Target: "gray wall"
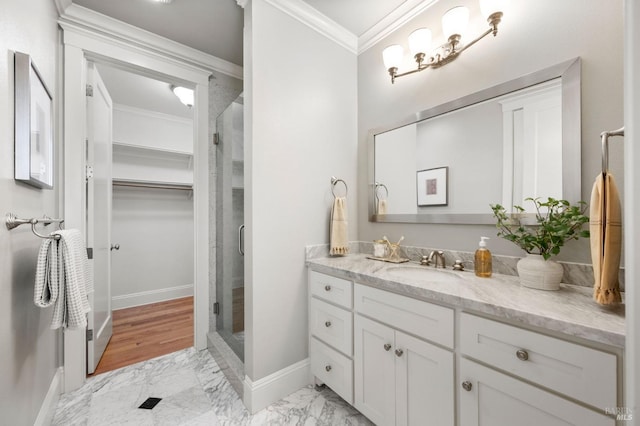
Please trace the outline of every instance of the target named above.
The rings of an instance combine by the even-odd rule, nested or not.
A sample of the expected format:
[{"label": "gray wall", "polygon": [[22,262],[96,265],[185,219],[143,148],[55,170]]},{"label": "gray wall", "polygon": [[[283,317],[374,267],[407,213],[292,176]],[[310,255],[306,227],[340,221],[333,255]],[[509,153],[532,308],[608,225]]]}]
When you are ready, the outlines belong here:
[{"label": "gray wall", "polygon": [[[35,421],[56,370],[61,364],[61,332],[49,330],[52,311],[39,309],[33,304],[33,287],[37,254],[41,240],[33,235],[27,225],[8,232],[2,221],[0,232],[0,423],[14,425],[31,425]],[[50,0],[32,0],[27,8],[23,2],[3,0],[0,15],[0,111],[0,212],[3,220],[5,212],[12,212],[24,217],[40,217],[45,213],[53,217],[59,215],[60,162],[56,161],[55,190],[42,190],[16,183],[13,178],[14,168],[14,119],[13,96],[14,87],[13,64],[13,51],[20,51],[31,55],[55,100],[59,100],[57,94],[57,64],[56,57],[59,50],[55,4]],[[60,144],[56,143],[56,154],[60,155]]]},{"label": "gray wall", "polygon": [[[358,57],[358,95],[359,187],[367,188],[367,133],[369,129],[392,124],[416,112],[575,57],[582,57],[582,200],[589,201],[593,180],[600,169],[600,132],[618,128],[623,124],[622,0],[570,0],[510,1],[497,36],[484,39],[461,55],[456,61],[441,68],[401,78],[392,85],[382,63],[382,50],[388,45],[397,43],[405,45],[408,35],[416,28],[425,26],[433,29],[435,41],[441,41],[440,18],[445,11],[459,3],[452,0],[442,0]],[[480,235],[496,236],[493,226],[457,225],[374,224],[367,220],[367,191],[360,191],[358,223],[360,240],[374,240],[386,234],[392,241],[404,234],[406,245],[475,251]],[[570,242],[558,257],[562,260],[590,263],[588,240]],[[610,150],[611,169],[622,186],[622,141],[613,141]],[[494,253],[520,256],[525,253],[505,240],[493,238],[488,245]],[[478,33],[486,27],[476,2],[464,1],[471,9],[470,35]]]},{"label": "gray wall", "polygon": [[305,245],[328,243],[329,212],[332,201],[330,178],[334,175],[345,180],[349,186],[350,240],[356,239],[357,195],[357,128],[356,55],[264,1],[256,1],[245,9],[245,122],[245,222],[245,276],[246,340],[245,373],[254,381],[307,358],[308,337]]}]

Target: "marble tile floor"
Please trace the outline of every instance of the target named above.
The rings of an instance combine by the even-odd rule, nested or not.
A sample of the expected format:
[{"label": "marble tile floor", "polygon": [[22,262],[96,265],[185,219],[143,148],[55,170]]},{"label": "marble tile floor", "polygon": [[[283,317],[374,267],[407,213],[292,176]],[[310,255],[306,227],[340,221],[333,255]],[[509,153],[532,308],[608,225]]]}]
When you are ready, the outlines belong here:
[{"label": "marble tile floor", "polygon": [[[82,388],[61,396],[52,425],[68,426],[75,425],[97,426],[104,425],[285,425],[372,425],[367,419],[328,388],[317,389],[309,385],[253,415],[249,413],[207,350],[200,351],[191,348],[129,366],[90,378]],[[163,398],[152,410],[137,408],[149,397]]]}]

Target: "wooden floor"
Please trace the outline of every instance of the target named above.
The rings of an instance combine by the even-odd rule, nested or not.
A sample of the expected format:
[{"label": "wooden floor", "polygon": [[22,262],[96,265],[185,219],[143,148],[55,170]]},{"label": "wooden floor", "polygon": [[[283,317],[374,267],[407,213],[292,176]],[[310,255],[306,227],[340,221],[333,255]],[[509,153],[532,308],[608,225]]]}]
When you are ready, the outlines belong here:
[{"label": "wooden floor", "polygon": [[113,335],[93,375],[99,374],[193,346],[193,297],[183,298],[136,307],[113,311]]}]

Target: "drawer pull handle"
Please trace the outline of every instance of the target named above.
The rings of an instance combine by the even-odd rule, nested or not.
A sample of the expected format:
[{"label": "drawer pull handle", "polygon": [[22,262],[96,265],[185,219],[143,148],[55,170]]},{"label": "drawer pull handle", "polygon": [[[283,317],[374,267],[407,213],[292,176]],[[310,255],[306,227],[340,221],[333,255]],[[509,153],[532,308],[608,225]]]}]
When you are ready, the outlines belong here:
[{"label": "drawer pull handle", "polygon": [[471,391],[472,387],[472,383],[469,381],[466,381],[462,382],[462,388],[466,391]]},{"label": "drawer pull handle", "polygon": [[326,321],[325,324],[326,327],[328,328],[332,325],[330,321]]},{"label": "drawer pull handle", "polygon": [[401,349],[396,349],[395,352],[396,356],[401,357],[403,354],[403,350]]},{"label": "drawer pull handle", "polygon": [[333,369],[332,368],[330,365],[326,365],[325,368],[326,371],[329,372]]},{"label": "drawer pull handle", "polygon": [[326,290],[324,291],[328,291],[327,292],[331,290],[331,286],[329,285],[325,285],[324,289]]},{"label": "drawer pull handle", "polygon": [[385,351],[389,351],[391,348],[391,344],[387,344],[389,343],[385,344],[384,343],[384,347]]},{"label": "drawer pull handle", "polygon": [[516,353],[517,358],[522,361],[526,361],[529,359],[529,355],[527,351],[521,349],[522,350],[518,350]]}]

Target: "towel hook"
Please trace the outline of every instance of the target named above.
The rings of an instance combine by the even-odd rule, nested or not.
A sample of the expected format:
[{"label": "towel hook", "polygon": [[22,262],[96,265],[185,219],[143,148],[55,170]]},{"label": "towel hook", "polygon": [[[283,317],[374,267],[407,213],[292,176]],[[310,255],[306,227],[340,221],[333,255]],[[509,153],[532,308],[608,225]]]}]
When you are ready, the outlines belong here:
[{"label": "towel hook", "polygon": [[606,175],[608,168],[608,141],[609,137],[614,136],[624,136],[624,126],[619,129],[614,131],[606,131],[601,133],[602,143],[602,175]]},{"label": "towel hook", "polygon": [[335,192],[335,186],[340,182],[344,185],[345,189],[345,192],[344,197],[346,197],[348,193],[348,187],[345,181],[341,179],[339,179],[334,176],[331,177],[331,182],[332,188],[331,190],[334,197],[334,198],[338,198],[338,197]]}]

